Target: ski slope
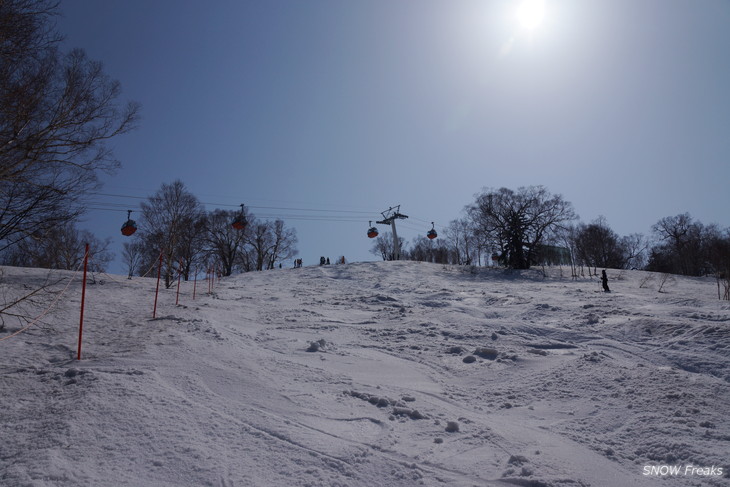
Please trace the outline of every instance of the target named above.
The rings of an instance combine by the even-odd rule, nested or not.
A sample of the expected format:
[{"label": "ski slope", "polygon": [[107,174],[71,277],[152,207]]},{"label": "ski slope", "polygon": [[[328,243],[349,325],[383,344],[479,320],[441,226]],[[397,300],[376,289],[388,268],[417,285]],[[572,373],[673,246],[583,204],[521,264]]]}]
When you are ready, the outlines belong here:
[{"label": "ski slope", "polygon": [[[39,314],[68,285],[55,307],[39,323],[0,344],[0,485],[15,486],[572,486],[730,486],[730,302],[718,301],[715,280],[672,276],[658,291],[663,276],[637,271],[607,270],[612,293],[602,293],[597,277],[572,280],[567,269],[516,271],[447,266],[413,262],[379,262],[277,270],[232,276],[216,283],[212,293],[199,281],[193,301],[193,283],[183,282],[178,306],[174,288],[161,290],[156,319],[152,319],[155,280],[96,274],[87,288],[82,361],[75,361],[81,292],[79,273],[3,267],[0,288],[6,302],[56,278],[52,293],[24,305],[26,314]],[[23,325],[6,315],[0,341]]]}]

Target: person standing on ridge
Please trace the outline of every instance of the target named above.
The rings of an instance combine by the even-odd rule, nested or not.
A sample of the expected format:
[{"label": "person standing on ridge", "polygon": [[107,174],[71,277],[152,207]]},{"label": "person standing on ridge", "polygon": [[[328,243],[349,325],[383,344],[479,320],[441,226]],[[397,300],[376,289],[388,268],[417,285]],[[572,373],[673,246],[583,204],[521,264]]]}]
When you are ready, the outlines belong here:
[{"label": "person standing on ridge", "polygon": [[608,284],[608,280],[605,268],[603,271],[602,269],[602,278],[601,276],[602,285],[604,292],[610,292],[610,290]]}]

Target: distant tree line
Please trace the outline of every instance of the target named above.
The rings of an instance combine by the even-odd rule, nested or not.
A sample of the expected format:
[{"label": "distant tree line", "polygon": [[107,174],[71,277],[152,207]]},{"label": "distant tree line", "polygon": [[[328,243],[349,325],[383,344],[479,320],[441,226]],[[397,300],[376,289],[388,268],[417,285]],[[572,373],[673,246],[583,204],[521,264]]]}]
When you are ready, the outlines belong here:
[{"label": "distant tree line", "polygon": [[[211,268],[225,276],[231,275],[234,270],[241,272],[258,271],[276,268],[277,264],[290,259],[298,253],[296,230],[287,227],[282,220],[261,220],[244,208],[238,211],[227,211],[218,209],[208,212],[194,195],[186,189],[183,183],[178,180],[170,184],[162,184],[160,189],[141,204],[141,217],[138,223],[139,231],[133,235],[132,240],[124,243],[123,258],[130,275],[148,275],[161,264],[162,276],[168,288],[179,275],[187,281],[195,271],[203,272]],[[246,219],[247,225],[239,231],[231,225],[238,218]]]},{"label": "distant tree line", "polygon": [[[161,276],[168,287],[180,276],[187,281],[195,271],[204,272],[210,269],[227,276],[235,271],[244,272],[272,269],[280,263],[291,259],[298,253],[296,230],[287,227],[282,220],[261,220],[246,209],[235,211],[220,210],[206,211],[195,195],[188,191],[183,183],[178,180],[168,184],[162,184],[160,189],[141,203],[141,216],[136,222],[139,230],[123,246],[122,258],[130,276],[155,275],[161,262]],[[89,269],[103,273],[115,255],[109,250],[111,238],[102,241],[86,230],[79,230],[73,222],[42,233],[37,232],[30,238],[23,239],[0,252],[0,262],[4,265],[74,270],[79,268],[84,259],[85,244],[90,243]],[[236,230],[232,225],[233,221],[242,217],[247,223],[244,229]]]},{"label": "distant tree line", "polygon": [[[622,236],[613,231],[603,216],[590,223],[579,222],[571,204],[558,195],[553,195],[543,186],[531,186],[516,189],[486,189],[476,195],[474,202],[464,208],[463,217],[451,221],[435,241],[419,236],[409,245],[400,238],[400,256],[405,259],[457,265],[485,265],[492,263],[515,269],[526,269],[532,266],[556,264],[570,265],[575,275],[600,268],[638,269],[691,276],[715,275],[721,278],[730,275],[730,230],[693,220],[688,213],[660,219],[653,227],[649,238],[641,234]],[[395,255],[391,232],[384,232],[377,239],[370,252],[389,261]]]}]

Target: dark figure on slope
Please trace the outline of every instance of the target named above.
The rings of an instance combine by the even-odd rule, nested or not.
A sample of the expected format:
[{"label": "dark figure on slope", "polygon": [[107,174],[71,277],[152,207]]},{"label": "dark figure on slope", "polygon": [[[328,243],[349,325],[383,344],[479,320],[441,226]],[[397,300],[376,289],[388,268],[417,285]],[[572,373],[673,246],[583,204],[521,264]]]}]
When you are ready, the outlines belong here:
[{"label": "dark figure on slope", "polygon": [[602,270],[602,275],[601,279],[604,292],[610,292],[609,286],[608,285],[608,280],[606,272],[606,270]]}]

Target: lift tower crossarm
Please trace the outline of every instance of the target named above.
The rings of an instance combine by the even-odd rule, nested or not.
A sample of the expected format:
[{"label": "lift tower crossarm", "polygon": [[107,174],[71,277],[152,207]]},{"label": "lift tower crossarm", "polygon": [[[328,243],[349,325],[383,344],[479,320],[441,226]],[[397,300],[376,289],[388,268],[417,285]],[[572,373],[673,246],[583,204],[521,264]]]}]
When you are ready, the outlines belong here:
[{"label": "lift tower crossarm", "polygon": [[399,213],[400,205],[397,206],[392,207],[385,211],[380,213],[383,215],[383,220],[375,222],[378,224],[390,225],[396,219],[405,219],[409,216]]},{"label": "lift tower crossarm", "polygon": [[383,220],[375,222],[378,224],[391,225],[393,237],[394,260],[399,260],[400,256],[400,248],[396,228],[395,221],[398,219],[405,219],[409,216],[400,213],[400,205],[398,205],[380,213],[383,215]]}]

